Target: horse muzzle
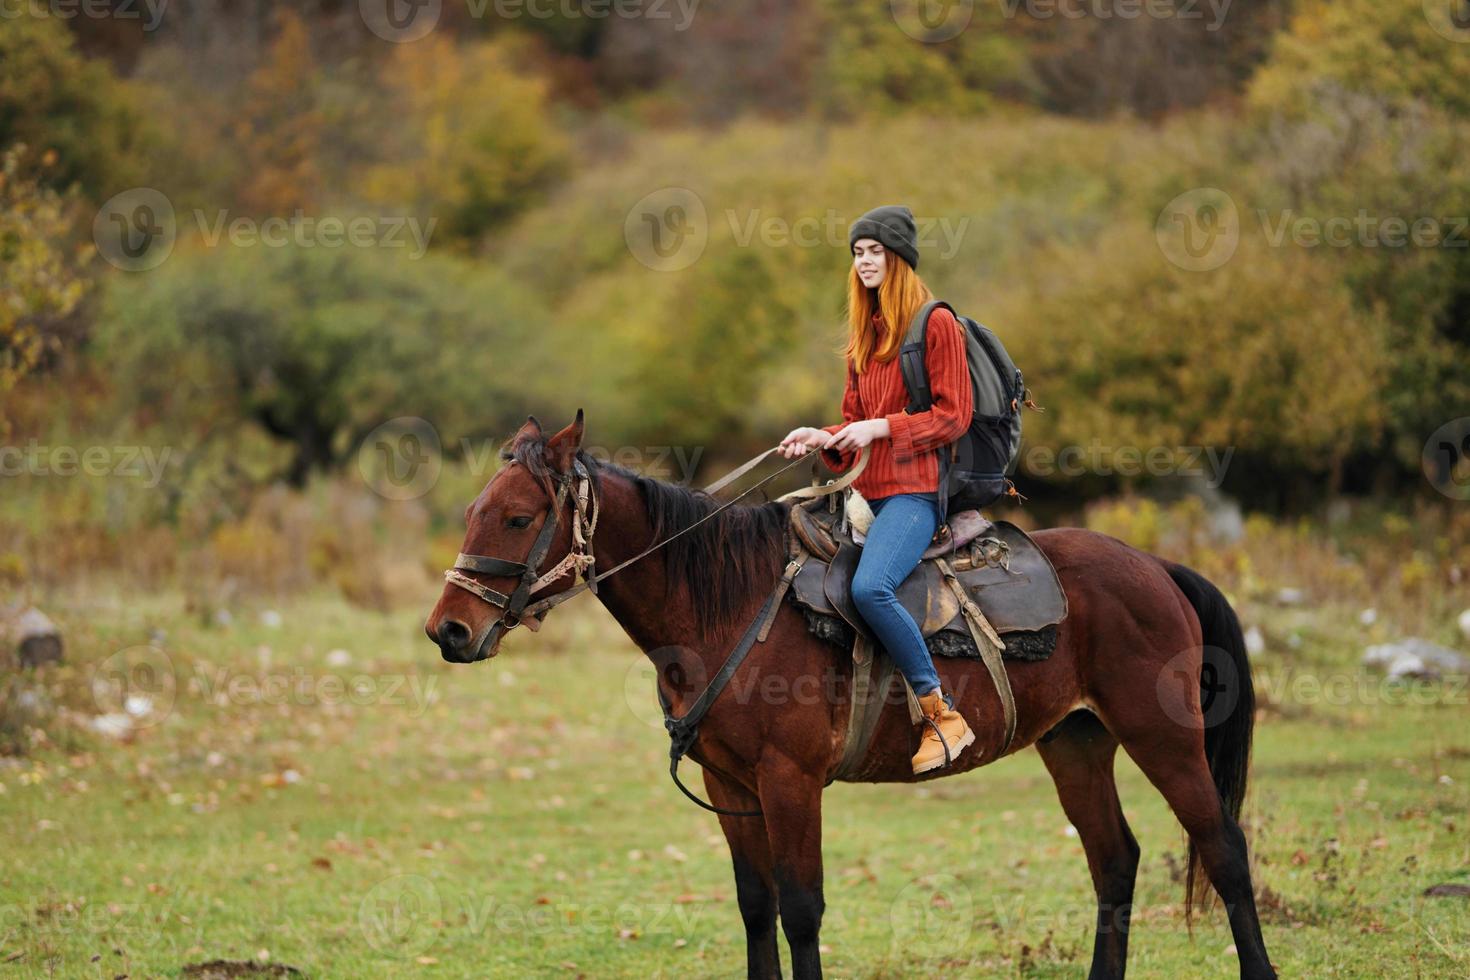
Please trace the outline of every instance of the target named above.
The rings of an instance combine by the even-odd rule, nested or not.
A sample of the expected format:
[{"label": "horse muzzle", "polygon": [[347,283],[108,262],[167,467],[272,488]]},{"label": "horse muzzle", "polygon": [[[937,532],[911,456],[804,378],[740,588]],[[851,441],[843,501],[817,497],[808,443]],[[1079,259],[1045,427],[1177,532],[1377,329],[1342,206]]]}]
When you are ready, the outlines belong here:
[{"label": "horse muzzle", "polygon": [[446,619],[440,623],[437,631],[425,630],[440,649],[442,657],[446,662],[462,664],[474,663],[492,658],[497,655],[503,636],[517,625],[525,624],[533,633],[540,630],[544,614],[527,616],[524,620],[511,619],[509,623],[503,618],[495,620],[478,639],[469,626],[458,620]]}]

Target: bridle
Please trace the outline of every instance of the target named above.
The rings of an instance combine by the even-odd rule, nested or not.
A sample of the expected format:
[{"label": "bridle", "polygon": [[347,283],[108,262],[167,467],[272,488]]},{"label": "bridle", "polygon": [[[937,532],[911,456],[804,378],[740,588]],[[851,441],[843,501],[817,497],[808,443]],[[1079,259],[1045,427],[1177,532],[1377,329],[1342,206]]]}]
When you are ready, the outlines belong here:
[{"label": "bridle", "polygon": [[[581,460],[574,457],[571,472],[551,474],[557,485],[553,506],[524,561],[512,561],[496,557],[458,553],[454,566],[444,572],[445,581],[504,611],[478,645],[471,663],[483,660],[498,638],[530,617],[541,619],[547,611],[584,590],[597,591],[597,583],[702,524],[818,451],[810,450],[759,481],[708,514],[602,573],[586,574],[595,564],[593,537],[601,510],[592,476]],[[574,500],[573,543],[567,555],[550,570],[542,574],[539,570],[558,528],[562,511],[569,496]],[[822,486],[803,487],[778,497],[779,502],[828,495],[850,484],[865,469],[869,451],[865,446],[856,464],[840,479]],[[703,489],[712,495],[751,470],[780,446],[762,452]],[[507,595],[467,577],[465,571],[500,577],[520,577],[516,589]],[[569,568],[584,580],[563,591],[533,602],[530,597],[565,575]],[[509,460],[506,469],[520,461]]]},{"label": "bridle", "polygon": [[[592,538],[600,511],[595,488],[589,472],[581,460],[573,460],[572,473],[553,473],[557,486],[552,507],[524,561],[512,561],[496,557],[458,553],[454,566],[444,572],[445,580],[503,611],[476,649],[474,661],[482,660],[500,635],[521,624],[527,616],[538,618],[561,600],[553,597],[530,603],[532,596],[566,574],[569,569],[585,580],[582,586],[596,592],[597,576],[587,577],[586,570],[595,564],[592,548]],[[562,511],[569,496],[574,500],[573,542],[568,554],[549,571],[541,573],[540,568],[558,528]],[[474,572],[499,577],[520,577],[515,590],[508,595],[469,578],[464,572]],[[519,461],[511,459],[507,467]]]}]

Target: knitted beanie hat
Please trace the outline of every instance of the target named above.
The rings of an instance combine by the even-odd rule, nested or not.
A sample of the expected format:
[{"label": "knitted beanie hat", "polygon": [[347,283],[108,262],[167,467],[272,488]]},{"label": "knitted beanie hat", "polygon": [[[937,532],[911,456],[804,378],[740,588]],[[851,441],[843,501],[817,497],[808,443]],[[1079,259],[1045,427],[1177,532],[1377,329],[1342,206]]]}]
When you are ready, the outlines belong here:
[{"label": "knitted beanie hat", "polygon": [[878,206],[853,222],[849,232],[849,249],[861,238],[877,239],[885,248],[906,260],[910,266],[916,269],[918,264],[917,236],[914,216],[907,206],[899,205]]}]

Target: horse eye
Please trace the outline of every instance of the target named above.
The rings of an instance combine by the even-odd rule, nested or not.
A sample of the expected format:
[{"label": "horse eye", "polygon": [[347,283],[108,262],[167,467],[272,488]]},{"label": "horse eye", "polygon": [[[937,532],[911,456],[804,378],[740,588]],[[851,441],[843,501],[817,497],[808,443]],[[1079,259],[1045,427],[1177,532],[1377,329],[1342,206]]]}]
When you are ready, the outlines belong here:
[{"label": "horse eye", "polygon": [[506,522],[506,526],[513,529],[523,529],[529,526],[532,520],[531,516],[511,517]]}]

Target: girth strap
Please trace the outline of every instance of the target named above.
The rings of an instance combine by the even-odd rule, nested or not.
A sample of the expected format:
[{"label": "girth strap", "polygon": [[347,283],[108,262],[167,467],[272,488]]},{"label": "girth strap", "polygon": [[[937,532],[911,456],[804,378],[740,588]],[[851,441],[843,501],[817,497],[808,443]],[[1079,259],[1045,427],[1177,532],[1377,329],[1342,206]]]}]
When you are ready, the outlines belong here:
[{"label": "girth strap", "polygon": [[671,704],[660,685],[657,690],[665,721],[665,727],[671,739],[669,774],[680,790],[702,808],[718,814],[733,816],[760,816],[762,811],[732,811],[723,809],[706,802],[695,795],[678,779],[677,770],[679,762],[692,746],[698,735],[698,725],[753,647],[767,617],[774,614],[786,580],[784,575],[782,582],[768,596],[760,610],[750,623],[718,672],[682,717],[673,717]]},{"label": "girth strap", "polygon": [[[895,671],[895,664],[885,653],[875,657],[875,647],[867,637],[858,632],[853,649],[853,677],[850,708],[841,757],[828,779],[827,784],[857,776],[868,753]],[[875,659],[879,667],[879,678],[874,685],[871,675]]]}]

